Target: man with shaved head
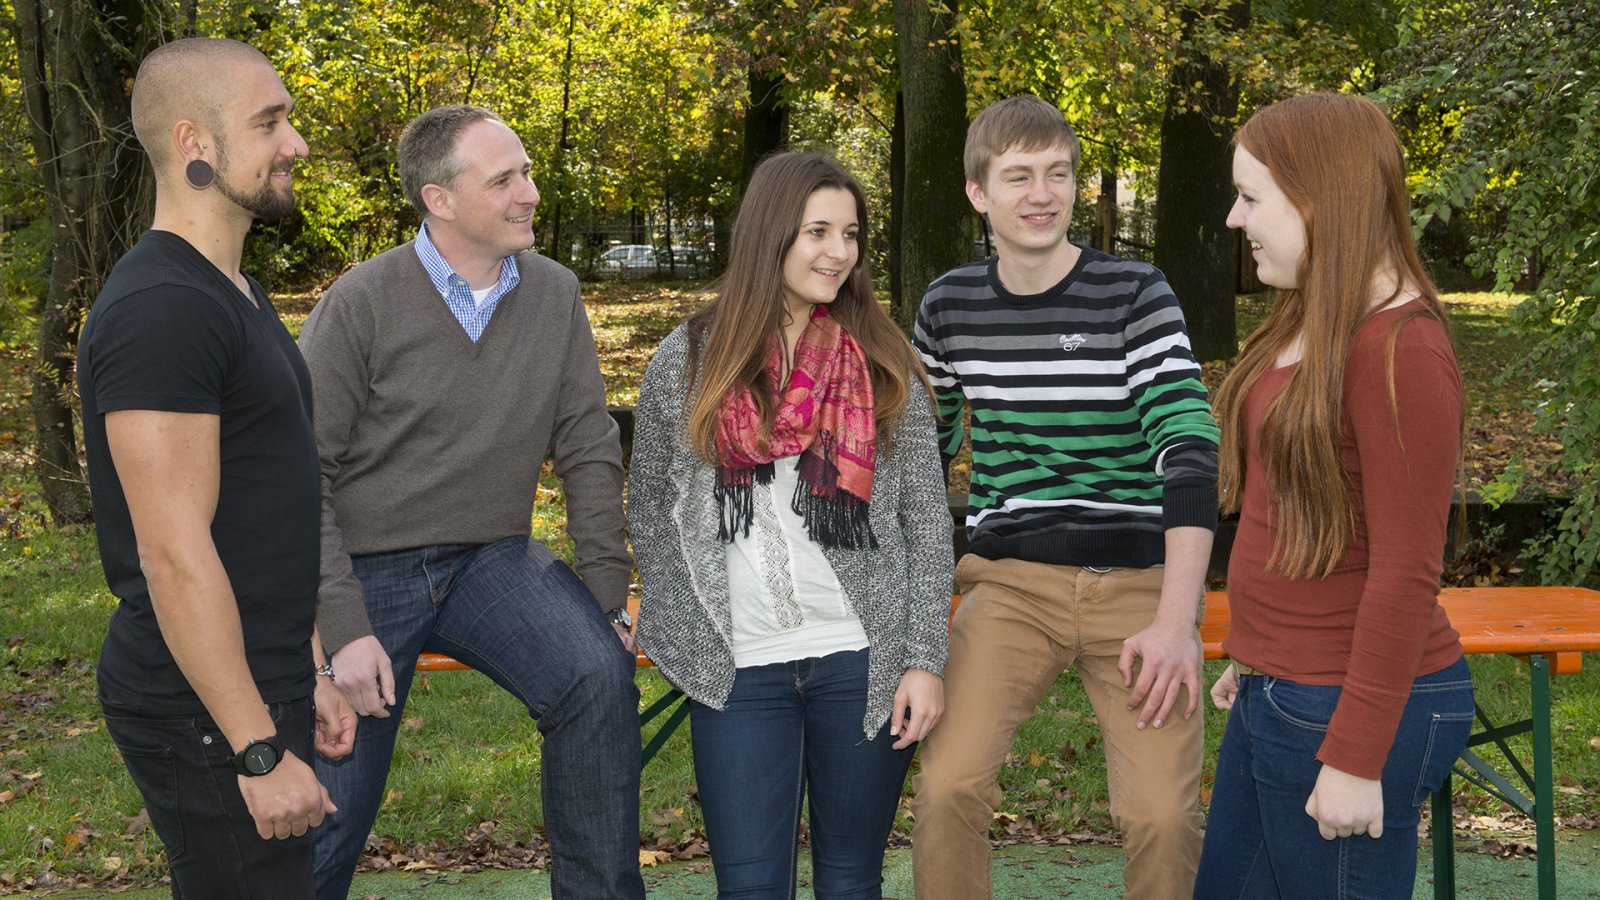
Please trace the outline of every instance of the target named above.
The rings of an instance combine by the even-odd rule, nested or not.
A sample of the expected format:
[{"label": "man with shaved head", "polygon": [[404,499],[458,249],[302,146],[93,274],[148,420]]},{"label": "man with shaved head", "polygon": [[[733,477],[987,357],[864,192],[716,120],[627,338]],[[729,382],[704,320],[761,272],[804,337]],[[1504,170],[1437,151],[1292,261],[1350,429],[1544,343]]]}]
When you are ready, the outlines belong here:
[{"label": "man with shaved head", "polygon": [[[623,529],[621,453],[617,426],[609,416],[595,346],[574,273],[530,250],[538,198],[528,156],[517,134],[489,110],[456,104],[425,112],[407,125],[397,148],[401,187],[424,221],[414,240],[361,263],[331,286],[306,321],[299,341],[314,378],[318,441],[326,492],[318,624],[342,691],[363,719],[355,750],[348,758],[316,766],[340,809],[316,835],[318,898],[342,900],[377,815],[415,662],[424,649],[449,654],[487,675],[523,703],[542,734],[542,820],[552,851],[552,891],[557,900],[643,898],[638,862],[639,736],[631,638],[622,626],[631,567]],[[576,572],[530,535],[532,506],[547,455],[563,484]],[[513,798],[520,814],[533,798]]]},{"label": "man with shaved head", "polygon": [[99,695],[109,729],[169,856],[175,898],[312,897],[312,829],[336,809],[311,768],[313,749],[329,757],[345,756],[353,746],[356,718],[333,682],[314,631],[320,498],[309,373],[261,286],[239,270],[244,242],[253,220],[277,220],[293,209],[293,168],[308,148],[288,119],[294,103],[265,56],[238,42],[192,37],[153,51],[138,70],[131,101],[135,131],[153,166],[157,188],[153,226],[117,264],[86,319],[79,345],[78,374],[96,525],[108,585],[120,602],[111,620],[98,667]]}]

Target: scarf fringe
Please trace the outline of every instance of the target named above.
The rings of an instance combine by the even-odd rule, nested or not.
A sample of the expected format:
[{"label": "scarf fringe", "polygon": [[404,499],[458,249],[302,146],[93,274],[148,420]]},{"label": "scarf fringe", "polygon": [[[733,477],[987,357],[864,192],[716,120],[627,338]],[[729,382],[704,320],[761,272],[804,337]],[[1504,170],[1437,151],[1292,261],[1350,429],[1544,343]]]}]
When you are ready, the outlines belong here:
[{"label": "scarf fringe", "polygon": [[775,474],[774,463],[766,461],[751,468],[718,467],[714,494],[719,510],[719,539],[726,543],[731,543],[737,535],[748,539],[753,515],[753,484],[770,485]]},{"label": "scarf fringe", "polygon": [[822,547],[832,549],[878,549],[878,542],[871,529],[868,502],[841,489],[838,483],[839,472],[835,434],[821,430],[812,445],[800,454],[797,485],[791,504],[792,509],[804,519],[809,537]]},{"label": "scarf fringe", "polygon": [[[821,432],[814,444],[799,455],[797,484],[791,503],[792,510],[803,518],[809,538],[823,548],[855,550],[880,548],[871,526],[869,503],[838,488],[839,469],[834,457],[835,443],[831,433]],[[774,463],[769,462],[745,469],[719,466],[714,491],[719,510],[719,540],[731,543],[737,535],[748,539],[753,515],[753,489],[756,484],[769,485],[775,474]]]},{"label": "scarf fringe", "polygon": [[880,548],[871,527],[868,504],[848,494],[840,493],[833,499],[814,493],[802,479],[797,485],[791,507],[804,518],[808,536],[822,548],[855,550]]}]

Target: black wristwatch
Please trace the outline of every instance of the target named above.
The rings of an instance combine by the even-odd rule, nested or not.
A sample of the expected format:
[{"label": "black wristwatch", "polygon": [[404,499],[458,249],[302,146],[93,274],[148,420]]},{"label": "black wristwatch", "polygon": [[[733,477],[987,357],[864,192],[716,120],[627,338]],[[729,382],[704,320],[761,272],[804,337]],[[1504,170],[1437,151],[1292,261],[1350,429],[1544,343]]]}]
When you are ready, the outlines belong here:
[{"label": "black wristwatch", "polygon": [[229,762],[234,771],[243,776],[262,776],[271,772],[282,758],[284,752],[282,742],[278,736],[274,735],[269,737],[252,741],[240,752],[229,757]]}]

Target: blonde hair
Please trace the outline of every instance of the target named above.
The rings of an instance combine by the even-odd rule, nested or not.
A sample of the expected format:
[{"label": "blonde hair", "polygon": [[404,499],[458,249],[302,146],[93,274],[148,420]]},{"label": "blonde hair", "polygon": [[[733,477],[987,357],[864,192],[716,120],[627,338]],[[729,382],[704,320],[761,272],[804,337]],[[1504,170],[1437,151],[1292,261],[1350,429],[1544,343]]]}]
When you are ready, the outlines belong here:
[{"label": "blonde hair", "polygon": [[1059,109],[1041,98],[1031,95],[1018,95],[990,104],[972,121],[967,133],[963,160],[966,179],[981,186],[988,173],[988,168],[996,157],[1011,150],[1029,152],[1060,146],[1067,148],[1074,173],[1081,157],[1081,147],[1076,134]]}]

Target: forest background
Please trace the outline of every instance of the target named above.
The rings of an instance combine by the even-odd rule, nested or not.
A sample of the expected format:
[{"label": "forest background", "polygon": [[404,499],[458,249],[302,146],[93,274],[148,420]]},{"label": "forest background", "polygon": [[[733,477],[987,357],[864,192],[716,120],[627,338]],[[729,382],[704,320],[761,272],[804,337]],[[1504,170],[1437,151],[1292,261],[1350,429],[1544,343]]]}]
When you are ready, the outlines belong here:
[{"label": "forest background", "polygon": [[870,236],[895,316],[906,324],[931,278],[987,249],[985,234],[961,194],[960,153],[968,115],[999,97],[1029,91],[1059,104],[1084,138],[1075,238],[1160,265],[1182,301],[1198,357],[1227,361],[1236,350],[1236,293],[1254,286],[1223,218],[1231,199],[1229,137],[1253,108],[1317,88],[1370,94],[1390,108],[1409,151],[1417,233],[1444,286],[1489,285],[1530,289],[1512,324],[1530,340],[1526,371],[1554,372],[1525,397],[1541,431],[1566,451],[1527,467],[1518,456],[1485,494],[1496,502],[1555,471],[1571,494],[1530,558],[1542,579],[1575,582],[1594,576],[1600,542],[1594,523],[1600,480],[1600,363],[1594,354],[1600,281],[1600,1],[1214,0],[498,0],[12,0],[0,8],[0,338],[31,353],[27,463],[35,511],[56,526],[89,518],[71,376],[78,325],[108,269],[149,221],[151,180],[128,123],[128,94],[139,59],[158,43],[190,33],[234,37],[262,48],[282,72],[313,155],[298,180],[299,212],[249,241],[247,266],[276,290],[312,291],[355,263],[412,236],[419,220],[398,191],[393,148],[405,121],[436,104],[471,101],[496,109],[524,138],[544,198],[535,227],[540,251],[589,275],[610,246],[656,245],[661,269],[715,274],[743,182],[760,157],[782,146],[827,148],[865,183],[876,216]]},{"label": "forest background", "polygon": [[[656,311],[613,350],[637,365],[717,273],[742,186],[759,158],[784,146],[832,151],[864,183],[874,215],[869,237],[884,296],[904,324],[933,276],[990,248],[961,191],[960,153],[968,118],[992,100],[1027,91],[1060,105],[1084,141],[1072,238],[1162,266],[1181,298],[1197,354],[1214,380],[1262,309],[1247,257],[1222,222],[1231,199],[1229,138],[1254,108],[1312,89],[1368,94],[1390,110],[1408,152],[1416,231],[1432,271],[1446,290],[1496,290],[1490,326],[1463,315],[1465,347],[1502,351],[1473,363],[1489,430],[1469,454],[1470,486],[1490,503],[1531,499],[1541,521],[1512,559],[1477,544],[1487,575],[1553,584],[1596,584],[1600,545],[1600,139],[1600,0],[1447,0],[1420,4],[1393,0],[742,0],[11,0],[0,5],[0,520],[0,621],[7,632],[0,681],[0,837],[16,837],[33,862],[0,861],[0,890],[9,872],[47,872],[57,856],[93,870],[75,835],[104,829],[104,810],[8,824],[22,796],[44,805],[33,760],[81,737],[88,784],[110,756],[95,728],[89,684],[96,630],[35,645],[33,634],[85,618],[56,598],[98,593],[96,616],[107,608],[93,554],[72,370],[78,328],[107,271],[150,221],[151,181],[128,122],[127,96],[139,60],[158,43],[192,33],[236,38],[262,48],[283,75],[312,154],[297,178],[298,212],[252,233],[245,267],[299,311],[346,268],[412,236],[419,222],[398,188],[394,146],[406,120],[438,104],[469,101],[496,109],[524,139],[543,200],[536,222],[537,249],[581,273],[597,325]],[[598,287],[608,248],[652,245],[658,260],[648,279]],[[1600,690],[1590,685],[1581,722],[1600,721]],[[464,846],[459,823],[435,826],[446,846]],[[684,801],[670,777],[660,784],[668,814]],[[52,712],[49,683],[65,674],[67,701]],[[491,704],[473,728],[517,717]],[[1024,760],[1049,776],[1064,754]],[[658,822],[682,848],[685,824]],[[433,757],[416,760],[419,775],[438,776]],[[468,792],[484,775],[467,767],[461,774]]]}]

